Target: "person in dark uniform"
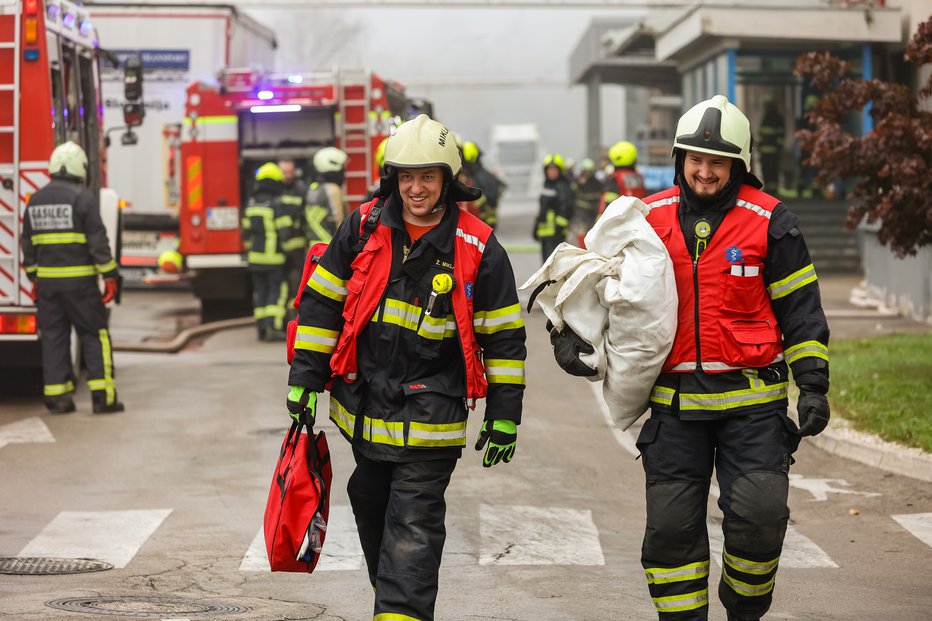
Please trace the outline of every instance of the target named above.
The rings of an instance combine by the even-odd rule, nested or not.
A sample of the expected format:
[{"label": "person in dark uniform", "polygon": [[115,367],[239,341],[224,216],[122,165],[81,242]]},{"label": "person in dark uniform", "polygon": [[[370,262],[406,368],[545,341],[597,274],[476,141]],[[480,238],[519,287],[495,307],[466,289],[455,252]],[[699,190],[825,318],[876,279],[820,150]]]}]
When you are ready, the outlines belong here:
[{"label": "person in dark uniform", "polygon": [[335,234],[302,295],[287,403],[289,414],[313,424],[318,393],[330,385],[329,416],[352,445],[356,466],[346,486],[374,593],[374,619],[433,621],[445,532],[445,492],[466,442],[467,416],[479,398],[487,397],[484,419],[475,449],[484,452],[485,467],[513,460],[522,412],[526,352],[524,324],[509,258],[489,226],[457,206],[457,201],[476,200],[480,191],[457,180],[462,162],[449,129],[421,114],[398,128],[386,144],[384,177],[377,197],[350,213]]},{"label": "person in dark uniform", "polygon": [[[94,413],[122,412],[125,408],[117,396],[106,305],[117,296],[119,282],[118,267],[112,255],[96,197],[86,186],[88,175],[88,158],[79,144],[69,141],[55,148],[49,160],[50,182],[32,196],[25,212],[21,243],[26,273],[33,282],[38,314],[37,319],[42,352],[45,406],[51,413],[68,413],[76,410],[73,398],[76,380],[71,367],[71,331],[73,327],[80,341]],[[104,277],[104,294],[99,289],[99,277]]]},{"label": "person in dark uniform", "polygon": [[288,207],[280,200],[284,189],[284,174],[277,164],[269,162],[260,166],[256,173],[256,186],[243,215],[242,225],[243,241],[247,251],[247,267],[251,277],[253,290],[253,313],[256,320],[257,333],[259,341],[285,341],[284,327],[288,294],[287,265],[284,247],[294,232],[294,220]]},{"label": "person in dark uniform", "polygon": [[575,202],[572,189],[565,175],[566,164],[563,157],[557,152],[545,156],[543,163],[545,178],[539,201],[539,211],[534,225],[533,238],[541,244],[542,262],[545,262],[558,245],[566,240],[567,233]]},{"label": "person in dark uniform", "polygon": [[[717,477],[724,543],[718,594],[730,621],[757,621],[769,610],[788,521],[789,472],[800,438],[821,433],[829,422],[829,329],[821,302],[818,279],[797,218],[781,201],[759,190],[762,184],[751,172],[751,134],[747,116],[720,94],[689,109],[678,121],[674,144],[676,186],[643,199],[648,208],[647,220],[667,248],[673,265],[678,295],[678,326],[672,348],[650,393],[651,414],[636,439],[646,476],[647,523],[641,559],[653,601],[661,621],[704,621],[708,618],[710,558],[706,511],[713,469]],[[789,371],[798,387],[798,426],[788,415]],[[551,337],[571,346],[580,338],[566,330]],[[569,372],[573,361],[557,361]]]}]

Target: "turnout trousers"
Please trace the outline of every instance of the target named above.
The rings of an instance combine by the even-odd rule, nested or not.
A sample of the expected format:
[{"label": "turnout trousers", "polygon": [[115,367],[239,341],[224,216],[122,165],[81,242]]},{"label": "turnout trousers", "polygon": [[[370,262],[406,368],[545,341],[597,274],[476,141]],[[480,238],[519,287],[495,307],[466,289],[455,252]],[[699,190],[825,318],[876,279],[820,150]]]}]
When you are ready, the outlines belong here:
[{"label": "turnout trousers", "polygon": [[785,407],[777,407],[773,411],[711,420],[682,420],[672,413],[654,413],[643,426],[637,442],[646,476],[647,519],[642,549],[642,564],[659,618],[664,621],[705,621],[708,617],[708,581],[710,557],[706,509],[714,465],[720,492],[718,504],[725,516],[722,525],[724,541],[719,598],[733,619],[760,619],[769,609],[788,519],[788,475],[799,440],[796,425],[787,416]]},{"label": "turnout trousers", "polygon": [[356,467],[349,480],[347,488],[368,570],[370,580],[375,592],[374,621],[432,621],[438,589],[439,571],[445,538],[445,492],[456,464],[456,458],[400,463],[371,460],[354,449]]},{"label": "turnout trousers", "polygon": [[260,339],[268,337],[274,333],[283,331],[286,317],[286,306],[288,295],[288,286],[286,270],[284,265],[278,266],[249,266],[249,272],[251,277],[253,290],[253,313]]},{"label": "turnout trousers", "polygon": [[107,313],[95,280],[84,286],[62,290],[54,290],[40,282],[38,289],[37,312],[37,325],[40,335],[44,384],[44,394],[47,403],[56,397],[71,396],[75,389],[71,358],[71,329],[74,328],[79,340],[93,402],[98,405],[112,405],[116,400],[116,393],[110,336],[107,323]]}]

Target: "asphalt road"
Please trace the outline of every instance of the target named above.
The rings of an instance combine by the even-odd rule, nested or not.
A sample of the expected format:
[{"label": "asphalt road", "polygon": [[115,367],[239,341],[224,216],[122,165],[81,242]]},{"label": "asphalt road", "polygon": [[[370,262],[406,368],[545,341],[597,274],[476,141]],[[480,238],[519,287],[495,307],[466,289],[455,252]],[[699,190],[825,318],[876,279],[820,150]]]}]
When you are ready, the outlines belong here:
[{"label": "asphalt road", "polygon": [[[83,386],[77,414],[48,416],[37,399],[26,395],[0,396],[0,557],[96,558],[115,566],[106,572],[45,576],[0,574],[0,618],[43,621],[132,618],[267,621],[310,619],[325,621],[370,619],[372,601],[344,487],[353,465],[349,447],[329,421],[319,423],[330,439],[334,470],[333,505],[324,558],[315,575],[271,574],[265,568],[260,532],[263,509],[281,440],[289,421],[283,407],[287,373],[282,346],[257,342],[251,328],[224,331],[194,342],[177,354],[116,353],[118,389],[128,408],[119,415],[93,416]],[[528,388],[515,461],[483,470],[479,454],[467,448],[448,491],[447,532],[436,618],[449,620],[598,621],[655,618],[638,559],[644,519],[643,473],[631,450],[632,434],[614,431],[607,423],[596,385],[564,374],[553,361],[539,311],[526,316],[529,331]],[[926,620],[932,600],[932,484],[885,473],[830,455],[805,442],[796,456],[791,493],[792,520],[769,620]],[[146,292],[130,294],[113,316],[114,341],[163,337],[193,322],[195,307],[185,293]],[[502,239],[524,244],[533,206],[519,205],[504,214]],[[513,255],[519,282],[537,267],[537,254]],[[714,498],[709,513],[713,549],[720,549]],[[47,605],[63,599],[86,613],[64,611]],[[712,601],[710,620],[724,620],[721,605]],[[481,410],[470,421],[469,438],[477,434]],[[876,331],[877,318],[862,318],[864,331]],[[720,568],[713,562],[712,585]]]}]

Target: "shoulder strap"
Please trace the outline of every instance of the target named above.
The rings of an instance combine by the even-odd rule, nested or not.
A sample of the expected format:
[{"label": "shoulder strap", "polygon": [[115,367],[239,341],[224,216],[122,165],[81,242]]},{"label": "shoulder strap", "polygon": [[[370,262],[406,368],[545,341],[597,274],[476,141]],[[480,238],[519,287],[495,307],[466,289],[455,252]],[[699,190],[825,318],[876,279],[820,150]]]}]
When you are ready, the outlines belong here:
[{"label": "shoulder strap", "polygon": [[362,251],[372,234],[377,229],[384,204],[384,199],[380,198],[371,208],[365,219],[361,222],[359,238],[352,251],[357,254]]}]

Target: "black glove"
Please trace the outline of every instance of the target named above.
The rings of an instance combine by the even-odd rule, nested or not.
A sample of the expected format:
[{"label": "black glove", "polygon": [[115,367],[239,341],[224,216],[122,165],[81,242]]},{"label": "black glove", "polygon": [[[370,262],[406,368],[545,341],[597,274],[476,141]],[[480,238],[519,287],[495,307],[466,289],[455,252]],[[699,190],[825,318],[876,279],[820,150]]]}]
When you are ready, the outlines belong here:
[{"label": "black glove", "polygon": [[590,354],[594,352],[594,348],[582,339],[568,326],[564,326],[563,330],[559,331],[554,328],[550,330],[550,338],[554,351],[554,357],[561,368],[568,373],[575,376],[586,377],[597,375],[598,371],[588,366],[579,359],[580,354]]},{"label": "black glove", "polygon": [[797,402],[797,410],[799,421],[798,435],[803,436],[814,436],[825,430],[830,418],[830,410],[827,398],[819,387],[806,385],[799,386],[800,392]]}]

